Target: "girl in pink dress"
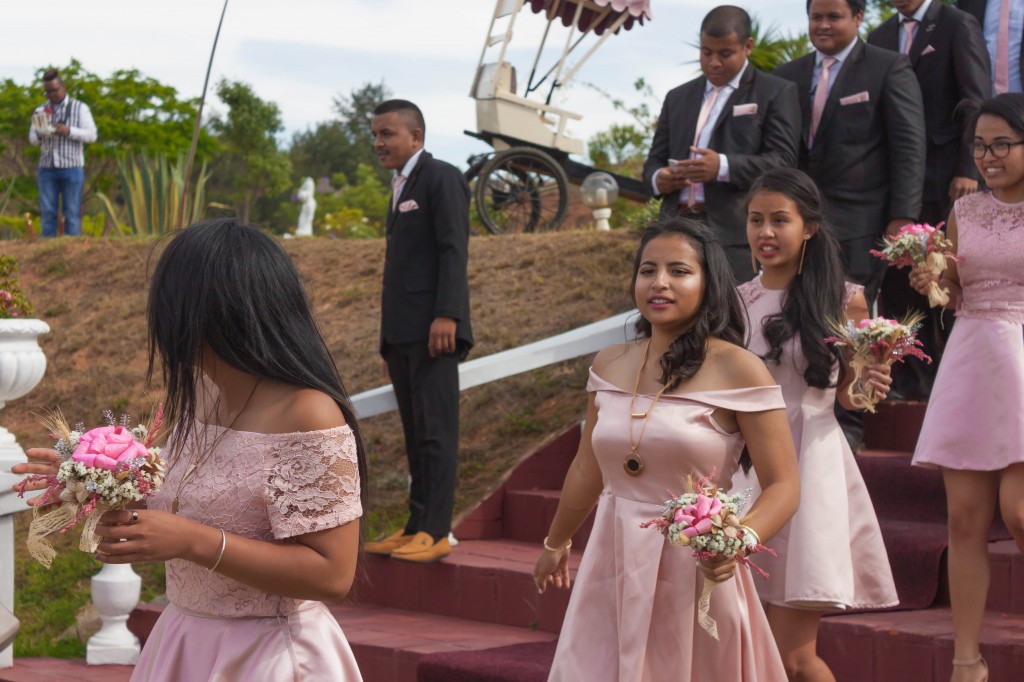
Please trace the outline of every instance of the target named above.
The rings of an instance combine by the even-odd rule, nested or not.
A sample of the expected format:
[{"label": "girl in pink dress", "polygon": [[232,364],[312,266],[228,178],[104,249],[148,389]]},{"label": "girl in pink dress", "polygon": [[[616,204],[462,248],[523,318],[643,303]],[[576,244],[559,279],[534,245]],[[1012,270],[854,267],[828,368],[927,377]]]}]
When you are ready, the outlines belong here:
[{"label": "girl in pink dress", "polygon": [[940,367],[914,455],[916,465],[941,467],[947,496],[949,536],[948,566],[954,635],[954,682],[970,682],[987,679],[987,666],[980,654],[979,642],[989,580],[988,536],[997,502],[1003,519],[1020,548],[1024,549],[1024,304],[1024,94],[1003,94],[983,102],[974,118],[972,154],[989,190],[957,200],[945,228],[959,258],[939,277],[920,267],[911,271],[911,285],[924,294],[934,280],[950,291],[949,309],[955,309],[957,318]]},{"label": "girl in pink dress", "polygon": [[[759,564],[772,575],[770,581],[758,581],[757,586],[790,680],[833,681],[834,676],[815,650],[819,623],[824,612],[855,608],[881,608],[896,605],[898,599],[881,533],[867,490],[851,450],[833,411],[836,398],[848,409],[852,409],[846,389],[855,378],[843,356],[823,340],[829,335],[828,320],[863,319],[869,314],[862,286],[843,282],[839,245],[824,221],[821,196],[813,181],[799,169],[781,168],[768,171],[755,182],[749,193],[747,234],[752,253],[761,266],[761,275],[738,287],[750,324],[749,349],[763,358],[782,390],[800,467],[801,495],[799,510],[772,541],[779,556],[759,558]],[[890,388],[889,366],[870,366],[860,380],[874,384],[877,395],[884,398]],[[733,487],[744,489],[749,483],[738,475]]]},{"label": "girl in pink dress", "polygon": [[[559,506],[533,573],[538,589],[569,587],[570,539],[597,504],[596,519],[577,575],[549,680],[563,682],[617,682],[715,680],[746,682],[782,682],[786,677],[748,569],[736,569],[734,561],[698,563],[688,548],[671,546],[658,531],[640,528],[642,522],[657,517],[670,492],[681,493],[687,476],[715,474],[715,482],[726,487],[741,460],[745,445],[764,491],[745,521],[766,543],[794,512],[799,495],[796,463],[780,390],[761,361],[742,347],[744,324],[733,277],[721,246],[707,227],[691,221],[672,218],[648,228],[641,241],[632,275],[639,314],[637,341],[605,348],[595,357],[588,385],[588,410],[580,447],[563,485]],[[697,624],[697,603],[705,578],[719,583],[713,591],[709,615],[717,621],[720,639],[716,641]]]},{"label": "girl in pink dress", "polygon": [[[132,675],[133,682],[240,680],[259,682],[360,680],[360,674],[343,633],[324,603],[343,600],[353,583],[359,549],[366,462],[353,412],[336,368],[321,337],[297,270],[278,243],[254,229],[223,219],[186,227],[166,246],[154,272],[149,297],[150,372],[159,360],[167,392],[164,411],[173,429],[165,455],[170,467],[164,484],[145,509],[107,512],[95,532],[103,538],[96,557],[106,563],[165,561],[169,603],[155,625]],[[56,471],[56,452],[38,449],[27,452],[37,462],[14,468],[18,473],[50,473]]]}]

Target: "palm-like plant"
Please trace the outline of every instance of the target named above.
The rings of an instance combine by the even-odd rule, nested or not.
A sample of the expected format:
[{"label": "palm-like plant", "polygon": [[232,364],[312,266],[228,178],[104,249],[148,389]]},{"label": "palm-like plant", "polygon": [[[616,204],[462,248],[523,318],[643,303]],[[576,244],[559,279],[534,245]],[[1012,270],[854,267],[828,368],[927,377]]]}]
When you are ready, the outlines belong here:
[{"label": "palm-like plant", "polygon": [[781,35],[778,29],[774,24],[764,25],[757,19],[752,16],[751,21],[754,45],[749,61],[757,68],[763,71],[772,72],[775,68],[806,54],[812,49],[807,33]]}]

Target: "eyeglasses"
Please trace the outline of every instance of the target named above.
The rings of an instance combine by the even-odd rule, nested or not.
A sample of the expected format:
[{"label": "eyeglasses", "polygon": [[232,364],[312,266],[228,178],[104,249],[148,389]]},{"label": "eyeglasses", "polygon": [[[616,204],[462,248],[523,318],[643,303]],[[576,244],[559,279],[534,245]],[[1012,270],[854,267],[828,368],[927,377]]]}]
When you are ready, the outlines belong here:
[{"label": "eyeglasses", "polygon": [[1024,140],[1021,141],[1009,142],[998,141],[988,145],[978,142],[972,142],[968,144],[968,148],[973,158],[977,160],[981,160],[985,158],[986,152],[990,151],[994,158],[1004,158],[1008,156],[1012,147],[1024,144]]}]

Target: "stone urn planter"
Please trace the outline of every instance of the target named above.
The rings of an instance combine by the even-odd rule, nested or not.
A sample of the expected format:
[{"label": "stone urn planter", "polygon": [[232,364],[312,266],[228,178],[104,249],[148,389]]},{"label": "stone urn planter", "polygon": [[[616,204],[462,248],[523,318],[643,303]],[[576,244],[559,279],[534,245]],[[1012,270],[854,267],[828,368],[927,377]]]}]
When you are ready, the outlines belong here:
[{"label": "stone urn planter", "polygon": [[[36,387],[45,373],[47,362],[46,357],[38,343],[38,337],[49,332],[51,328],[44,322],[38,319],[13,318],[0,320],[0,411],[5,403],[22,397]],[[7,429],[0,425],[0,602],[9,610],[13,610],[14,582],[14,545],[13,514],[26,509],[25,500],[19,498],[10,488],[20,477],[9,473],[11,465],[26,461],[24,453],[14,437]],[[0,652],[0,667],[10,667],[13,662],[11,646]]]}]

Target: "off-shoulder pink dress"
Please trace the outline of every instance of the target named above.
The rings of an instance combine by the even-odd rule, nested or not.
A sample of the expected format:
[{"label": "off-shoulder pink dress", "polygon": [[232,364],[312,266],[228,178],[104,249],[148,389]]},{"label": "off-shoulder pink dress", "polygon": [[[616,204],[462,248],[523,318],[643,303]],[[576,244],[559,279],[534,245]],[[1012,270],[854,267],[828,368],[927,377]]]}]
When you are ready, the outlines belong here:
[{"label": "off-shoulder pink dress", "polygon": [[996,471],[1024,461],[1024,286],[1024,204],[1003,204],[987,191],[960,198],[955,205],[958,233],[958,271],[963,293],[951,334],[938,371],[913,459],[913,464],[962,470]]},{"label": "off-shoulder pink dress", "polygon": [[[212,680],[258,682],[347,682],[361,679],[356,662],[339,624],[321,602],[287,598],[257,590],[185,560],[170,560],[166,567],[168,606],[157,621],[132,675],[131,682],[203,682]],[[362,515],[354,434],[348,426],[310,432],[275,434],[242,432],[198,424],[196,428],[206,428],[217,446],[180,490],[179,515],[247,538],[285,543],[295,536],[336,527],[358,519]],[[149,500],[149,508],[168,511],[192,453],[186,448],[170,471],[160,492]]]},{"label": "off-shoulder pink dress", "polygon": [[[718,483],[727,487],[745,445],[740,434],[725,433],[711,417],[718,407],[747,413],[784,408],[781,392],[777,386],[664,395],[653,409],[638,450],[646,467],[637,478],[625,473],[622,462],[630,451],[630,394],[591,372],[587,390],[596,392],[597,419],[593,432],[593,448],[606,485],[598,503],[593,528],[576,578],[549,680],[559,682],[643,682],[715,680],[742,682],[784,682],[787,678],[749,571],[741,566],[733,579],[715,586],[709,614],[717,621],[720,640],[716,641],[697,624],[697,606],[704,580],[690,549],[671,545],[656,529],[640,529],[640,523],[659,516],[669,493],[684,493],[684,479],[691,474],[703,476],[716,469]],[[637,411],[648,409],[652,396],[638,396]]]},{"label": "off-shoulder pink dress", "polygon": [[[764,601],[781,606],[827,610],[882,608],[897,605],[898,597],[876,514],[856,461],[834,413],[836,388],[811,388],[803,377],[806,366],[798,335],[785,342],[779,363],[767,362],[768,369],[781,387],[800,467],[801,497],[797,513],[769,543],[778,556],[759,555],[755,561],[772,575],[769,581],[757,581],[758,592]],[[749,317],[749,350],[762,356],[770,349],[763,333],[764,319],[781,312],[786,291],[765,289],[760,276],[741,285],[738,290]],[[733,488],[750,487],[757,493],[757,481],[751,476],[736,475]],[[864,288],[847,283],[845,301]],[[838,378],[838,365],[833,370],[832,383]]]}]

